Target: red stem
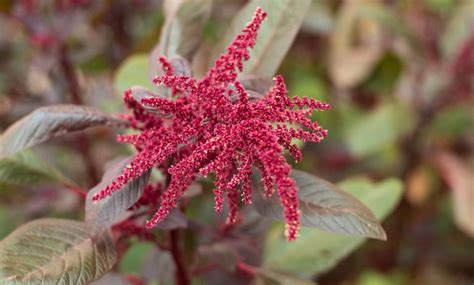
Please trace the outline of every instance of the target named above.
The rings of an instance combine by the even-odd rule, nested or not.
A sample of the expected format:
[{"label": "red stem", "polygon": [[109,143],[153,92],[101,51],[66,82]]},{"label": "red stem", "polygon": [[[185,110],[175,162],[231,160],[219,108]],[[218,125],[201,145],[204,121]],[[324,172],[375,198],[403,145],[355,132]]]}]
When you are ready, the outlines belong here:
[{"label": "red stem", "polygon": [[237,271],[238,271],[250,276],[251,277],[255,277],[257,273],[254,267],[245,263],[241,261],[240,260],[237,264]]},{"label": "red stem", "polygon": [[68,188],[68,189],[84,198],[87,196],[87,192],[82,191],[80,188],[72,186],[66,188]]},{"label": "red stem", "polygon": [[185,264],[182,258],[183,258],[180,247],[180,239],[179,230],[175,229],[170,231],[170,250],[176,266],[176,285],[190,285],[190,278]]}]

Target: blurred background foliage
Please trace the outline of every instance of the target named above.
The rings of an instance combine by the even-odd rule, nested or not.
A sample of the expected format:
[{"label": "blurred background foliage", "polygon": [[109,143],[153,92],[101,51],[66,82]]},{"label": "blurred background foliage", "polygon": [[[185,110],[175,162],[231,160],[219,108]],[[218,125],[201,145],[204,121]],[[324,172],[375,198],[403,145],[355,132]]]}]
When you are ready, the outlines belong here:
[{"label": "blurred background foliage", "polygon": [[[383,224],[389,238],[387,242],[371,241],[360,247],[362,240],[316,232],[293,244],[283,244],[275,233],[282,232],[278,225],[270,230],[263,263],[273,268],[303,276],[315,276],[319,284],[387,285],[396,284],[473,284],[474,274],[474,0],[349,0],[345,1],[313,0],[295,40],[278,71],[285,76],[291,95],[307,96],[330,102],[334,108],[330,111],[313,115],[329,132],[329,137],[321,143],[304,145],[304,160],[294,166],[335,182],[365,202],[371,199],[378,217],[386,216],[392,207],[396,207]],[[147,73],[148,53],[158,40],[164,19],[161,1],[145,0],[90,1],[86,0],[1,0],[0,8],[0,131],[39,106],[61,103],[81,103],[96,106],[107,112],[123,112],[120,100],[123,90],[134,85],[150,86]],[[87,131],[86,136],[70,135],[14,159],[15,165],[0,162],[0,173],[15,173],[0,181],[0,239],[27,220],[45,216],[77,218],[82,215],[82,199],[55,184],[59,180],[73,181],[86,188],[98,181],[106,161],[128,150],[114,142],[112,133],[103,129]],[[218,41],[233,17],[246,1],[215,0],[211,17],[204,31],[204,40],[198,52],[199,58],[210,57],[210,48]],[[150,249],[145,243],[130,248],[118,266],[119,271],[129,274],[142,274]],[[205,69],[205,60],[195,60],[192,67],[199,72]],[[404,189],[398,206],[397,189]],[[359,190],[373,189],[372,196]],[[61,178],[52,168],[61,169]],[[41,9],[32,9],[38,2]],[[307,254],[310,246],[314,255]],[[86,140],[86,145],[76,143]]]}]

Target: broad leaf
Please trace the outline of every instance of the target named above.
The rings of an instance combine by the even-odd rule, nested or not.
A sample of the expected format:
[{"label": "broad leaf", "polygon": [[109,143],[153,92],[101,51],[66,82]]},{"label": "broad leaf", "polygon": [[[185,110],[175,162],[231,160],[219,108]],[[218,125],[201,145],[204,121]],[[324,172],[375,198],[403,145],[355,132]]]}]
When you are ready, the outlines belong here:
[{"label": "broad leaf", "polygon": [[101,278],[89,284],[90,285],[112,285],[110,284],[117,285],[133,285],[132,283],[127,280],[125,276],[123,276],[118,273],[112,272],[105,275]]},{"label": "broad leaf", "polygon": [[190,62],[199,45],[201,38],[203,28],[209,18],[212,6],[212,0],[167,0],[164,4],[166,18],[165,23],[162,29],[159,43],[156,46],[151,53],[149,59],[149,75],[151,79],[160,73],[161,69],[158,63],[158,58],[165,55],[169,60],[178,56],[182,56]]},{"label": "broad leaf", "polygon": [[148,77],[147,73],[148,67],[148,54],[137,54],[129,57],[122,63],[115,74],[114,82],[114,86],[117,92],[118,92],[118,96],[122,96],[123,92],[132,86],[142,86],[149,89],[153,90],[155,87],[152,82]]},{"label": "broad leaf", "polygon": [[[360,246],[365,240],[365,238],[359,237],[350,237],[322,231],[315,229],[303,227],[297,240],[291,243],[287,242],[282,233],[283,232],[282,225],[273,228],[267,238],[264,260],[264,267],[275,270],[295,274],[301,277],[308,277],[328,271],[335,266],[338,262]],[[372,183],[368,179],[360,178],[354,178],[339,184],[340,188],[351,194],[368,206],[378,219],[381,220],[387,216],[394,208],[398,203],[402,194],[402,185],[399,180],[392,179],[388,179],[378,183]]]},{"label": "broad leaf", "polygon": [[251,19],[257,7],[261,7],[268,14],[267,19],[261,26],[255,47],[250,52],[250,60],[244,63],[244,70],[245,74],[249,74],[263,76],[272,76],[274,75],[294,40],[299,29],[303,22],[306,11],[310,8],[311,0],[281,0],[277,1],[257,0],[253,0],[248,3],[234,18],[230,26],[214,49],[211,59],[213,63],[219,55],[224,52],[226,47],[232,40],[246,25]]},{"label": "broad leaf", "polygon": [[452,199],[453,202],[454,220],[458,228],[470,237],[474,238],[474,225],[473,221],[474,217],[474,176],[473,167],[454,154],[449,152],[438,152],[435,157],[435,163],[441,176],[445,180],[451,191]]},{"label": "broad leaf", "polygon": [[104,187],[108,185],[120,175],[125,167],[131,162],[132,158],[127,158],[109,164],[107,169],[100,183],[90,190],[87,195],[86,202],[86,220],[87,228],[92,236],[97,236],[123,217],[128,208],[129,208],[138,201],[150,176],[150,170],[141,176],[125,185],[122,189],[116,192],[112,195],[96,202],[92,200],[93,195],[101,191]]},{"label": "broad leaf", "polygon": [[[335,85],[340,88],[351,88],[363,81],[371,72],[383,53],[382,36],[382,32],[380,24],[367,16],[363,17],[360,12],[361,7],[365,5],[378,5],[367,0],[362,0],[358,1],[346,1],[342,6],[337,19],[334,30],[331,34],[329,62],[329,73]],[[353,46],[354,38],[357,38],[358,46]]]},{"label": "broad leaf", "polygon": [[127,250],[122,257],[118,268],[121,273],[125,274],[139,276],[148,282],[145,284],[175,284],[174,280],[175,274],[175,264],[171,253],[167,250],[158,248],[154,242],[141,242],[132,244]]},{"label": "broad leaf", "polygon": [[116,263],[116,254],[113,242],[108,234],[104,234],[94,241],[89,236],[84,223],[75,221],[60,219],[40,219],[23,225],[0,242],[0,284],[16,284],[85,284],[102,276]]},{"label": "broad leaf", "polygon": [[67,133],[82,130],[91,127],[102,125],[120,125],[125,123],[120,120],[91,107],[71,105],[55,105],[53,106],[41,107],[36,110],[15,123],[6,130],[0,138],[0,158],[8,156],[24,149],[44,142],[55,137],[63,135]]},{"label": "broad leaf", "polygon": [[[299,205],[301,212],[301,222],[302,226],[318,228],[325,231],[349,235],[361,236],[385,240],[386,235],[376,218],[368,208],[351,195],[341,190],[335,185],[325,180],[302,171],[293,170],[291,176],[295,181],[298,187]],[[261,191],[255,191],[254,200],[255,209],[263,216],[283,220],[283,211],[277,194],[269,198],[264,198]],[[261,186],[260,179],[254,179],[254,189]]]},{"label": "broad leaf", "polygon": [[472,28],[474,20],[474,2],[470,1],[461,1],[452,15],[443,32],[440,42],[441,51],[444,57],[449,60],[453,59],[459,51],[463,44],[469,37],[472,33]]},{"label": "broad leaf", "polygon": [[0,159],[0,183],[10,185],[36,185],[59,182],[67,186],[74,186],[75,184],[68,179],[55,168],[39,157],[31,150],[25,150],[10,157]]},{"label": "broad leaf", "polygon": [[291,275],[267,269],[261,268],[256,268],[257,278],[254,285],[316,285],[313,281],[303,279],[296,276]]},{"label": "broad leaf", "polygon": [[188,226],[188,221],[185,215],[178,209],[173,209],[167,217],[161,222],[156,225],[156,228],[169,231],[170,230],[182,228],[187,228]]},{"label": "broad leaf", "polygon": [[154,245],[147,253],[144,259],[142,259],[143,263],[140,269],[141,273],[139,274],[144,278],[149,281],[150,284],[160,284],[166,285],[175,284],[175,275],[176,267],[172,256],[169,251],[160,249]]},{"label": "broad leaf", "polygon": [[399,138],[413,126],[411,122],[413,115],[405,105],[401,104],[384,104],[379,107],[370,113],[366,114],[361,118],[352,123],[347,125],[345,132],[345,140],[351,152],[359,157],[364,157],[378,152],[396,144]]}]

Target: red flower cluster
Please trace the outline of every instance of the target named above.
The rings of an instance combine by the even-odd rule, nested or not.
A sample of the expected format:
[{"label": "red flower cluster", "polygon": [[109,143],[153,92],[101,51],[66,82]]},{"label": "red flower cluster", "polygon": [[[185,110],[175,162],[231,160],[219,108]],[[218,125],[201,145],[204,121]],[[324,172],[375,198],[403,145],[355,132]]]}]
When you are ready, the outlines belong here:
[{"label": "red flower cluster", "polygon": [[244,61],[249,59],[249,49],[255,45],[258,30],[267,13],[258,8],[252,20],[233,41],[227,48],[227,52],[219,57],[203,79],[199,80],[183,75],[175,75],[171,64],[164,58],[159,59],[166,74],[154,78],[154,83],[171,89],[172,98],[167,98],[151,96],[138,101],[134,99],[130,90],[125,93],[125,103],[135,112],[131,123],[142,132],[136,135],[124,135],[119,137],[119,141],[131,143],[137,148],[138,153],[130,164],[116,180],[95,196],[94,200],[102,199],[120,189],[127,183],[153,167],[165,165],[171,177],[168,187],[162,196],[161,205],[152,219],[146,225],[149,229],[164,220],[198,174],[206,176],[210,173],[215,173],[215,211],[221,212],[226,196],[229,208],[228,224],[235,222],[238,214],[239,193],[244,204],[251,204],[251,175],[253,165],[260,171],[266,195],[271,196],[276,188],[282,204],[287,226],[286,235],[289,240],[294,240],[298,236],[300,215],[295,182],[290,176],[291,167],[286,161],[283,153],[286,148],[296,160],[301,160],[301,151],[290,142],[295,138],[318,143],[328,132],[307,118],[314,110],[328,110],[330,105],[311,99],[294,97],[289,99],[283,77],[275,76],[273,88],[259,98],[251,98],[241,82],[237,78],[237,71],[242,71]]}]

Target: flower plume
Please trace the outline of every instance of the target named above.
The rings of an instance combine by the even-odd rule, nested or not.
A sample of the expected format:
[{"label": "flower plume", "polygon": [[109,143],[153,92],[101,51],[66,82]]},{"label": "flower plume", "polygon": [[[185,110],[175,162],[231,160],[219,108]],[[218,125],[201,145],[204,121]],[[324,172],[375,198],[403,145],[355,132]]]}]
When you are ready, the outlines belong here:
[{"label": "flower plume", "polygon": [[113,182],[93,197],[94,201],[102,199],[121,189],[125,184],[154,167],[166,168],[170,177],[169,183],[161,198],[161,203],[155,215],[145,224],[150,229],[165,219],[172,209],[176,207],[179,199],[198,175],[215,174],[215,211],[222,212],[226,198],[229,211],[227,222],[233,223],[237,221],[239,202],[250,204],[252,192],[251,177],[253,167],[257,168],[261,174],[265,195],[270,196],[276,191],[283,206],[288,240],[293,240],[299,235],[300,215],[295,181],[289,176],[291,169],[284,156],[285,148],[297,161],[301,159],[301,152],[292,142],[294,138],[309,142],[320,142],[328,132],[307,117],[314,111],[330,109],[329,105],[313,99],[287,96],[287,90],[283,77],[275,76],[273,87],[265,94],[256,98],[249,93],[238,79],[238,73],[243,71],[243,62],[250,58],[249,49],[255,45],[259,28],[266,16],[264,11],[258,7],[251,21],[235,38],[203,78],[199,80],[185,75],[177,75],[171,63],[164,57],[159,59],[165,73],[153,80],[154,84],[165,86],[171,90],[172,97],[149,96],[141,99],[134,98],[131,90],[126,91],[124,98],[127,107],[134,111],[129,118],[133,127],[139,130],[139,134],[118,136],[119,141],[133,144],[138,152],[133,160]]}]

